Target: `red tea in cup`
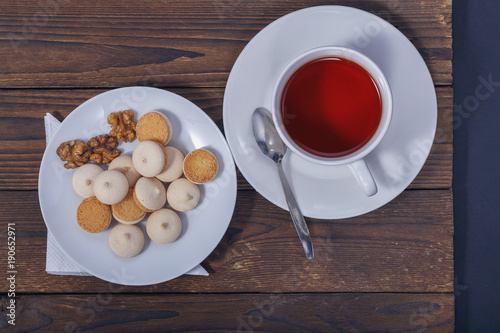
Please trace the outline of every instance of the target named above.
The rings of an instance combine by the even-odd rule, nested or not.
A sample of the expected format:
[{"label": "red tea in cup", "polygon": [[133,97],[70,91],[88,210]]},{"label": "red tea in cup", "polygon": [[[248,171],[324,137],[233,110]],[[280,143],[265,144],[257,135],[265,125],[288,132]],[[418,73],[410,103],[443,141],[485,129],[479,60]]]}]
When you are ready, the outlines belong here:
[{"label": "red tea in cup", "polygon": [[284,87],[281,97],[280,111],[284,127],[290,138],[305,151],[320,157],[330,158],[346,156],[356,151],[368,143],[375,133],[380,123],[383,109],[381,94],[376,82],[367,70],[353,61],[339,57],[332,57],[328,56],[312,60],[299,67],[290,77]]}]

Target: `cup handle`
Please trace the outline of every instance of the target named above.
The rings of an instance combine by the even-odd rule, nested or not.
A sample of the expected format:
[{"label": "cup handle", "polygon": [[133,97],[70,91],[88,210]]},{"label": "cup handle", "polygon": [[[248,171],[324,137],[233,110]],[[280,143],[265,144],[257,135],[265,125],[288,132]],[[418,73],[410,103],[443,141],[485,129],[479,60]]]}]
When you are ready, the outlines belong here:
[{"label": "cup handle", "polygon": [[378,190],[376,184],[372,175],[364,159],[361,159],[357,161],[350,164],[349,165],[355,177],[367,196],[370,197],[376,194]]}]

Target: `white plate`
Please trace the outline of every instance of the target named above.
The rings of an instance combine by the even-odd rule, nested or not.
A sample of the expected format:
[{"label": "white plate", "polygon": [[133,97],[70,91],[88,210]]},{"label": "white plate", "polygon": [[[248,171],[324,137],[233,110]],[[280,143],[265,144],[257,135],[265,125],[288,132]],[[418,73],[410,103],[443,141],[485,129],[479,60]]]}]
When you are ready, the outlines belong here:
[{"label": "white plate", "polygon": [[[235,206],[237,182],[234,163],[226,141],[217,127],[209,117],[194,104],[182,97],[160,89],[144,87],[129,87],[109,91],[92,98],[75,109],[63,122],[46,148],[42,161],[39,179],[39,197],[42,213],[47,226],[58,244],[74,261],[91,274],[106,281],[127,285],[146,285],[159,283],[178,277],[200,263],[210,254],[220,241],[228,227]],[[114,254],[109,247],[108,240],[109,232],[117,222],[113,221],[110,227],[104,232],[97,234],[88,233],[79,227],[76,221],[76,210],[82,199],[74,191],[72,185],[73,170],[66,170],[56,154],[56,150],[60,143],[74,139],[88,140],[93,136],[109,132],[109,126],[106,122],[107,116],[110,112],[120,111],[131,108],[136,114],[136,120],[147,111],[158,110],[164,112],[172,122],[173,136],[169,144],[179,148],[185,153],[204,146],[215,154],[219,162],[219,171],[215,179],[208,183],[200,186],[201,198],[199,205],[192,211],[180,214],[183,224],[183,230],[179,239],[170,244],[157,244],[149,240],[145,231],[145,220],[139,224],[146,235],[146,242],[142,253],[133,258],[123,258]],[[130,154],[139,141],[119,144],[122,154]]]},{"label": "white plate", "polygon": [[251,124],[251,115],[257,107],[271,108],[273,88],[281,70],[295,57],[310,49],[327,45],[338,45],[353,48],[370,57],[384,72],[393,92],[394,105],[392,122],[382,142],[366,159],[378,186],[378,193],[372,197],[366,197],[347,166],[330,167],[313,164],[288,151],[284,161],[284,168],[303,214],[309,217],[327,219],[352,217],[366,213],[382,206],[402,192],[417,175],[430,152],[437,124],[437,105],[435,92],[431,76],[420,54],[403,34],[383,19],[361,10],[340,6],[319,6],[293,12],[273,22],[257,34],[243,50],[234,65],[228,80],[224,97],[223,114],[225,133],[236,163],[244,177],[262,196],[285,210],[287,206],[274,163],[261,153],[254,139]]}]

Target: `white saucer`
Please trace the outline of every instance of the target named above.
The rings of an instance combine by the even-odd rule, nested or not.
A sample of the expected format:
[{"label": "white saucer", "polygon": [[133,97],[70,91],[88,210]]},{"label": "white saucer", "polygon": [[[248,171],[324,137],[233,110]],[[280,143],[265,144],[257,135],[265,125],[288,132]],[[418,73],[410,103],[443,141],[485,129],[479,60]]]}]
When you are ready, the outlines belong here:
[{"label": "white saucer", "polygon": [[313,164],[288,151],[284,161],[284,168],[303,214],[308,217],[327,219],[354,217],[374,210],[389,202],[403,191],[415,178],[424,164],[432,146],[437,122],[437,103],[433,82],[426,64],[416,49],[402,33],[383,19],[362,10],[340,6],[320,6],[305,9],[289,14],[273,22],[257,34],[243,50],[234,65],[228,80],[224,97],[223,114],[225,134],[237,165],[245,178],[259,193],[274,204],[286,210],[287,206],[274,163],[262,153],[255,142],[251,125],[251,116],[257,107],[271,108],[273,87],[281,70],[296,56],[312,48],[327,45],[345,46],[358,50],[372,59],[384,71],[393,93],[393,118],[387,133],[379,145],[366,159],[378,186],[378,194],[367,198],[347,166],[332,167]]},{"label": "white saucer", "polygon": [[[76,108],[62,123],[47,146],[42,160],[39,178],[39,197],[41,209],[47,227],[62,250],[87,272],[103,280],[124,285],[150,285],[170,280],[185,273],[203,261],[214,249],[221,240],[229,225],[234,210],[237,190],[236,171],[229,148],[221,132],[212,120],[197,106],[183,97],[161,89],[146,87],[127,87],[111,90],[93,97]],[[179,214],[183,224],[183,229],[179,239],[169,244],[156,244],[146,237],[145,246],[140,254],[132,258],[122,258],[113,253],[108,244],[109,232],[118,223],[114,221],[106,231],[96,234],[88,233],[78,226],[76,219],[76,209],[83,199],[77,195],[72,186],[72,177],[75,170],[66,170],[56,154],[57,147],[63,142],[75,139],[89,140],[93,136],[109,132],[109,126],[106,120],[109,113],[127,109],[134,110],[136,121],[145,113],[155,110],[163,112],[171,121],[173,134],[169,145],[181,149],[185,154],[195,149],[205,147],[215,154],[219,163],[218,175],[210,182],[200,186],[201,198],[197,207],[193,210]],[[128,143],[122,143],[117,147],[129,156],[137,144],[138,140]],[[138,224],[146,236],[145,219]]]}]

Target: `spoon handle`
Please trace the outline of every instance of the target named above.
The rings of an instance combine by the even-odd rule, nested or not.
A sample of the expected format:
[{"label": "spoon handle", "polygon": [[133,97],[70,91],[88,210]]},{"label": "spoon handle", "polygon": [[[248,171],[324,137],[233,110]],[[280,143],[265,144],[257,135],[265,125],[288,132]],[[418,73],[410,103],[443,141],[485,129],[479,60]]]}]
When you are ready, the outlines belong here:
[{"label": "spoon handle", "polygon": [[282,164],[280,158],[277,163],[278,172],[284,192],[286,200],[291,216],[292,220],[294,224],[305,252],[308,259],[314,258],[314,252],[312,242],[309,231],[303,216],[299,208],[293,193],[287,180],[283,170]]}]

